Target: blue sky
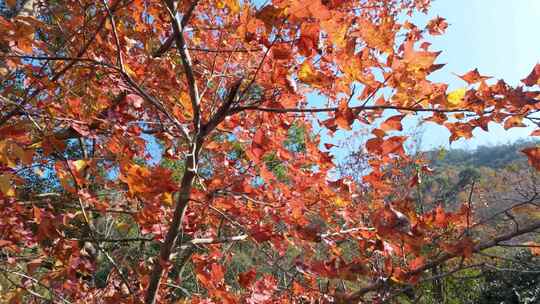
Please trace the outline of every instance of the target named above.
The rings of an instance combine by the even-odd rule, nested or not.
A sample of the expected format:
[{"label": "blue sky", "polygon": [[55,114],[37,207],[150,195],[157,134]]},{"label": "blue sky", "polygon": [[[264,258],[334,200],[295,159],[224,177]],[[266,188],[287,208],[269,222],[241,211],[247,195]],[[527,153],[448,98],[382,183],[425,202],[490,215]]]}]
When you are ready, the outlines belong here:
[{"label": "blue sky", "polygon": [[[447,19],[449,26],[445,35],[432,38],[432,50],[443,50],[438,61],[447,63],[446,67],[433,75],[432,80],[448,82],[454,89],[466,84],[451,73],[462,74],[474,68],[478,68],[481,74],[492,76],[496,79],[503,79],[509,84],[518,85],[520,80],[529,74],[535,64],[540,62],[540,40],[534,35],[540,28],[540,0],[441,0],[434,2],[429,17],[415,18],[420,21],[427,20],[431,17],[438,15]],[[491,145],[505,143],[521,138],[527,138],[531,132],[531,128],[519,128],[506,131],[500,126],[490,123],[490,131],[475,130],[473,139],[467,140],[460,140],[452,144],[452,148],[473,148],[479,145]],[[440,146],[448,146],[448,133],[441,127],[426,127],[423,140],[424,148],[428,148]]]},{"label": "blue sky", "polygon": [[[455,74],[463,74],[477,67],[482,75],[494,76],[492,80],[503,79],[511,85],[519,85],[520,80],[528,75],[536,63],[540,61],[540,40],[533,35],[540,27],[540,0],[441,0],[433,2],[430,12],[426,15],[422,14],[412,17],[415,24],[422,25],[434,17],[439,16],[446,18],[449,26],[445,34],[441,36],[429,37],[428,41],[432,43],[431,50],[444,51],[438,58],[438,63],[446,63],[445,67],[430,76],[430,80],[448,83],[451,90],[466,86],[465,82],[458,78]],[[428,123],[421,128],[421,150],[440,148],[456,148],[473,149],[480,145],[492,145],[508,143],[523,138],[529,138],[532,128],[517,128],[506,131],[499,125],[490,122],[489,133],[479,129],[473,132],[474,137],[468,140],[462,139],[449,144],[449,132],[443,127]],[[356,137],[352,132],[339,131],[332,137],[322,136],[323,142],[340,143],[338,142]],[[410,132],[417,122],[409,120],[404,125],[405,133]],[[347,152],[335,147],[333,153],[339,160]],[[357,123],[353,124],[353,131],[360,131],[366,127]],[[309,100],[314,104],[322,103],[321,98],[313,97]]]}]

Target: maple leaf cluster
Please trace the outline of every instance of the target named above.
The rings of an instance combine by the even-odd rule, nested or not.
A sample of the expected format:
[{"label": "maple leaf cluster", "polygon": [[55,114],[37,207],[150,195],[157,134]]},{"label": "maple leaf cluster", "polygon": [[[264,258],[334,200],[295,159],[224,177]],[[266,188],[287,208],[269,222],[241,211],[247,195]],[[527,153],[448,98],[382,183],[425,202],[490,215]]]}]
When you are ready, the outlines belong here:
[{"label": "maple leaf cluster", "polygon": [[[513,87],[501,80],[493,82],[475,70],[460,76],[469,87],[448,93],[447,84],[431,82],[427,76],[443,67],[427,40],[432,35],[442,35],[448,26],[441,16],[422,26],[413,24],[407,16],[427,11],[430,1],[276,0],[263,4],[234,0],[168,1],[129,0],[77,1],[52,1],[33,15],[25,11],[0,21],[0,273],[10,285],[5,297],[10,303],[22,303],[31,298],[67,303],[171,303],[182,298],[195,303],[237,303],[358,302],[369,292],[373,301],[382,300],[390,284],[414,284],[433,266],[457,257],[469,258],[489,245],[469,236],[471,209],[465,204],[458,210],[435,209],[419,213],[411,195],[422,174],[430,174],[429,167],[405,154],[402,120],[415,115],[448,128],[451,141],[471,137],[475,128],[487,129],[490,122],[503,123],[506,129],[538,123],[540,74],[538,64],[520,87]],[[316,123],[330,131],[375,126],[366,145],[370,168],[359,185],[346,176],[332,179],[333,159],[314,132]],[[533,167],[539,168],[539,147],[524,149]],[[323,96],[326,104],[316,109],[306,98],[313,93]],[[235,268],[239,255],[252,251],[253,259]],[[405,168],[412,163],[421,168],[409,176]],[[539,222],[519,230],[524,234],[540,226]],[[300,136],[292,143],[290,135],[300,129]],[[329,282],[325,288],[318,284],[321,277]]]}]

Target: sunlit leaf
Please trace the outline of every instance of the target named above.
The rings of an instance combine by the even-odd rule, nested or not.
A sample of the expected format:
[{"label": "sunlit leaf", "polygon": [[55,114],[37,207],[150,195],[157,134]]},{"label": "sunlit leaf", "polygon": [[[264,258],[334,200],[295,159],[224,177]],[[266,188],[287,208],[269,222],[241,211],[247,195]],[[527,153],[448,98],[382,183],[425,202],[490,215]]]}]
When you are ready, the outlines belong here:
[{"label": "sunlit leaf", "polygon": [[464,88],[460,88],[448,93],[447,99],[449,107],[454,108],[462,106],[463,100],[467,90]]}]

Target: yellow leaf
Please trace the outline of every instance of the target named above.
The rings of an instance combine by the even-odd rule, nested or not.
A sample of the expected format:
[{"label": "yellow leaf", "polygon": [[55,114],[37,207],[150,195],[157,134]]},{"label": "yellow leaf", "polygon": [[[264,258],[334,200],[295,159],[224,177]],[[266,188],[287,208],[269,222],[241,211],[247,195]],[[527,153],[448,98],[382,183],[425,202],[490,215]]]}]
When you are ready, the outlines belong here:
[{"label": "yellow leaf", "polygon": [[346,46],[346,35],[349,27],[345,24],[338,21],[334,19],[327,19],[329,20],[321,21],[321,25],[328,34],[329,41],[338,47],[341,48]]},{"label": "yellow leaf", "polygon": [[168,206],[172,206],[173,204],[173,196],[171,192],[165,192],[164,194],[163,192],[162,199],[163,203]]},{"label": "yellow leaf", "polygon": [[0,190],[5,196],[10,197],[14,197],[15,195],[15,190],[12,185],[11,183],[11,179],[6,175],[0,175]]},{"label": "yellow leaf", "polygon": [[16,143],[5,140],[0,142],[0,163],[5,163],[8,167],[13,168],[17,167],[16,161],[19,160],[24,165],[31,165],[33,158],[34,150],[30,149],[24,149]]},{"label": "yellow leaf", "polygon": [[123,69],[124,67],[125,72],[132,77],[136,77],[138,75],[128,66],[130,65],[124,64]]},{"label": "yellow leaf", "polygon": [[335,203],[336,206],[340,207],[344,207],[350,204],[350,201],[346,200],[342,199],[344,198],[338,197],[337,197],[334,203]]},{"label": "yellow leaf", "polygon": [[186,92],[182,92],[180,96],[180,102],[185,112],[183,114],[188,118],[194,117],[193,116],[193,110],[191,101],[190,97]]},{"label": "yellow leaf", "polygon": [[71,184],[73,180],[71,174],[66,171],[62,163],[58,161],[55,165],[55,170],[59,180],[61,184],[65,190],[72,193],[76,193],[76,190]]},{"label": "yellow leaf", "polygon": [[116,224],[116,227],[120,232],[125,233],[129,232],[130,226],[128,223],[122,222],[120,222]]},{"label": "yellow leaf", "polygon": [[129,163],[129,162],[121,165],[121,173],[119,177],[121,181],[127,184],[130,192],[142,194],[143,193],[147,193],[151,190],[149,187],[148,183],[151,172],[145,167],[140,166],[134,163]]},{"label": "yellow leaf", "polygon": [[0,141],[0,164],[7,164],[8,160],[7,145],[7,141],[1,140]]},{"label": "yellow leaf", "polygon": [[82,159],[80,160],[76,160],[71,162],[77,173],[83,170],[87,167],[88,163],[86,160],[82,160]]},{"label": "yellow leaf", "polygon": [[298,79],[303,82],[312,85],[312,86],[317,87],[321,85],[324,81],[324,75],[316,71],[315,71],[314,67],[310,63],[306,61],[301,66],[298,72]]},{"label": "yellow leaf", "polygon": [[239,6],[238,0],[224,0],[225,5],[229,8],[231,13],[235,14],[239,12],[240,12],[240,4]]},{"label": "yellow leaf", "polygon": [[464,96],[465,96],[466,90],[465,88],[460,88],[456,90],[449,93],[447,98],[448,104],[451,107],[458,107],[462,104]]},{"label": "yellow leaf", "polygon": [[15,161],[17,160],[12,157],[18,152],[14,151],[18,148],[19,148],[16,144],[9,142],[6,140],[4,141],[0,141],[0,163],[4,163],[6,165],[11,168],[15,168],[17,165]]},{"label": "yellow leaf", "polygon": [[304,62],[301,66],[299,70],[298,75],[299,80],[303,81],[304,82],[309,82],[309,80],[313,77],[315,73],[312,67],[308,62]]},{"label": "yellow leaf", "polygon": [[37,149],[42,147],[42,141],[38,141],[26,147],[32,149]]}]

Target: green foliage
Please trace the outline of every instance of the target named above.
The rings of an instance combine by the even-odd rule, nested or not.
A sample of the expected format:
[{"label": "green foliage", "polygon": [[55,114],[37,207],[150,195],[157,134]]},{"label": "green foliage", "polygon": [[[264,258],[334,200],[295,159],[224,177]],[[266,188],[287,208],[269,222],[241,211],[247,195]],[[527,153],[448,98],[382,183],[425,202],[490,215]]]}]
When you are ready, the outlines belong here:
[{"label": "green foliage", "polygon": [[304,152],[306,149],[305,141],[306,131],[305,127],[300,125],[295,124],[290,127],[287,141],[284,144],[286,148],[292,152]]},{"label": "green foliage", "polygon": [[[481,269],[477,268],[463,270],[453,275],[431,282],[427,282],[415,287],[412,295],[402,295],[399,299],[399,303],[419,303],[430,304],[443,303],[447,304],[478,303],[484,304],[493,303],[540,303],[540,274],[538,270],[538,259],[532,256],[528,250],[524,250],[514,255],[507,251],[496,253],[505,259],[503,263],[498,260],[488,261],[496,266]],[[418,198],[424,206],[431,204],[431,208],[438,204],[442,204],[447,208],[456,208],[467,199],[472,184],[496,191],[502,190],[491,189],[494,179],[500,179],[505,183],[511,183],[510,174],[524,175],[527,170],[526,159],[520,150],[537,142],[520,141],[512,144],[488,147],[482,146],[473,151],[459,150],[444,150],[428,152],[427,156],[430,161],[430,165],[434,170],[434,174],[423,174],[422,181],[418,186],[419,190]],[[443,273],[451,270],[453,266],[443,265],[439,272]],[[438,272],[434,271],[432,275],[436,276]],[[504,182],[506,177],[508,181]]]},{"label": "green foliage", "polygon": [[276,154],[277,153],[268,153],[263,157],[263,161],[265,162],[267,169],[271,171],[276,177],[277,179],[281,181],[285,181],[287,178],[287,169],[286,167]]},{"label": "green foliage", "polygon": [[179,182],[180,182],[181,178],[182,178],[185,167],[184,162],[180,160],[175,160],[167,158],[163,158],[160,164],[162,167],[170,169],[172,173],[172,177],[174,181]]},{"label": "green foliage", "polygon": [[491,269],[484,272],[485,280],[480,293],[475,303],[484,304],[498,303],[519,304],[531,304],[540,302],[540,260],[531,254],[529,250],[523,250],[501,265],[496,269]]}]

